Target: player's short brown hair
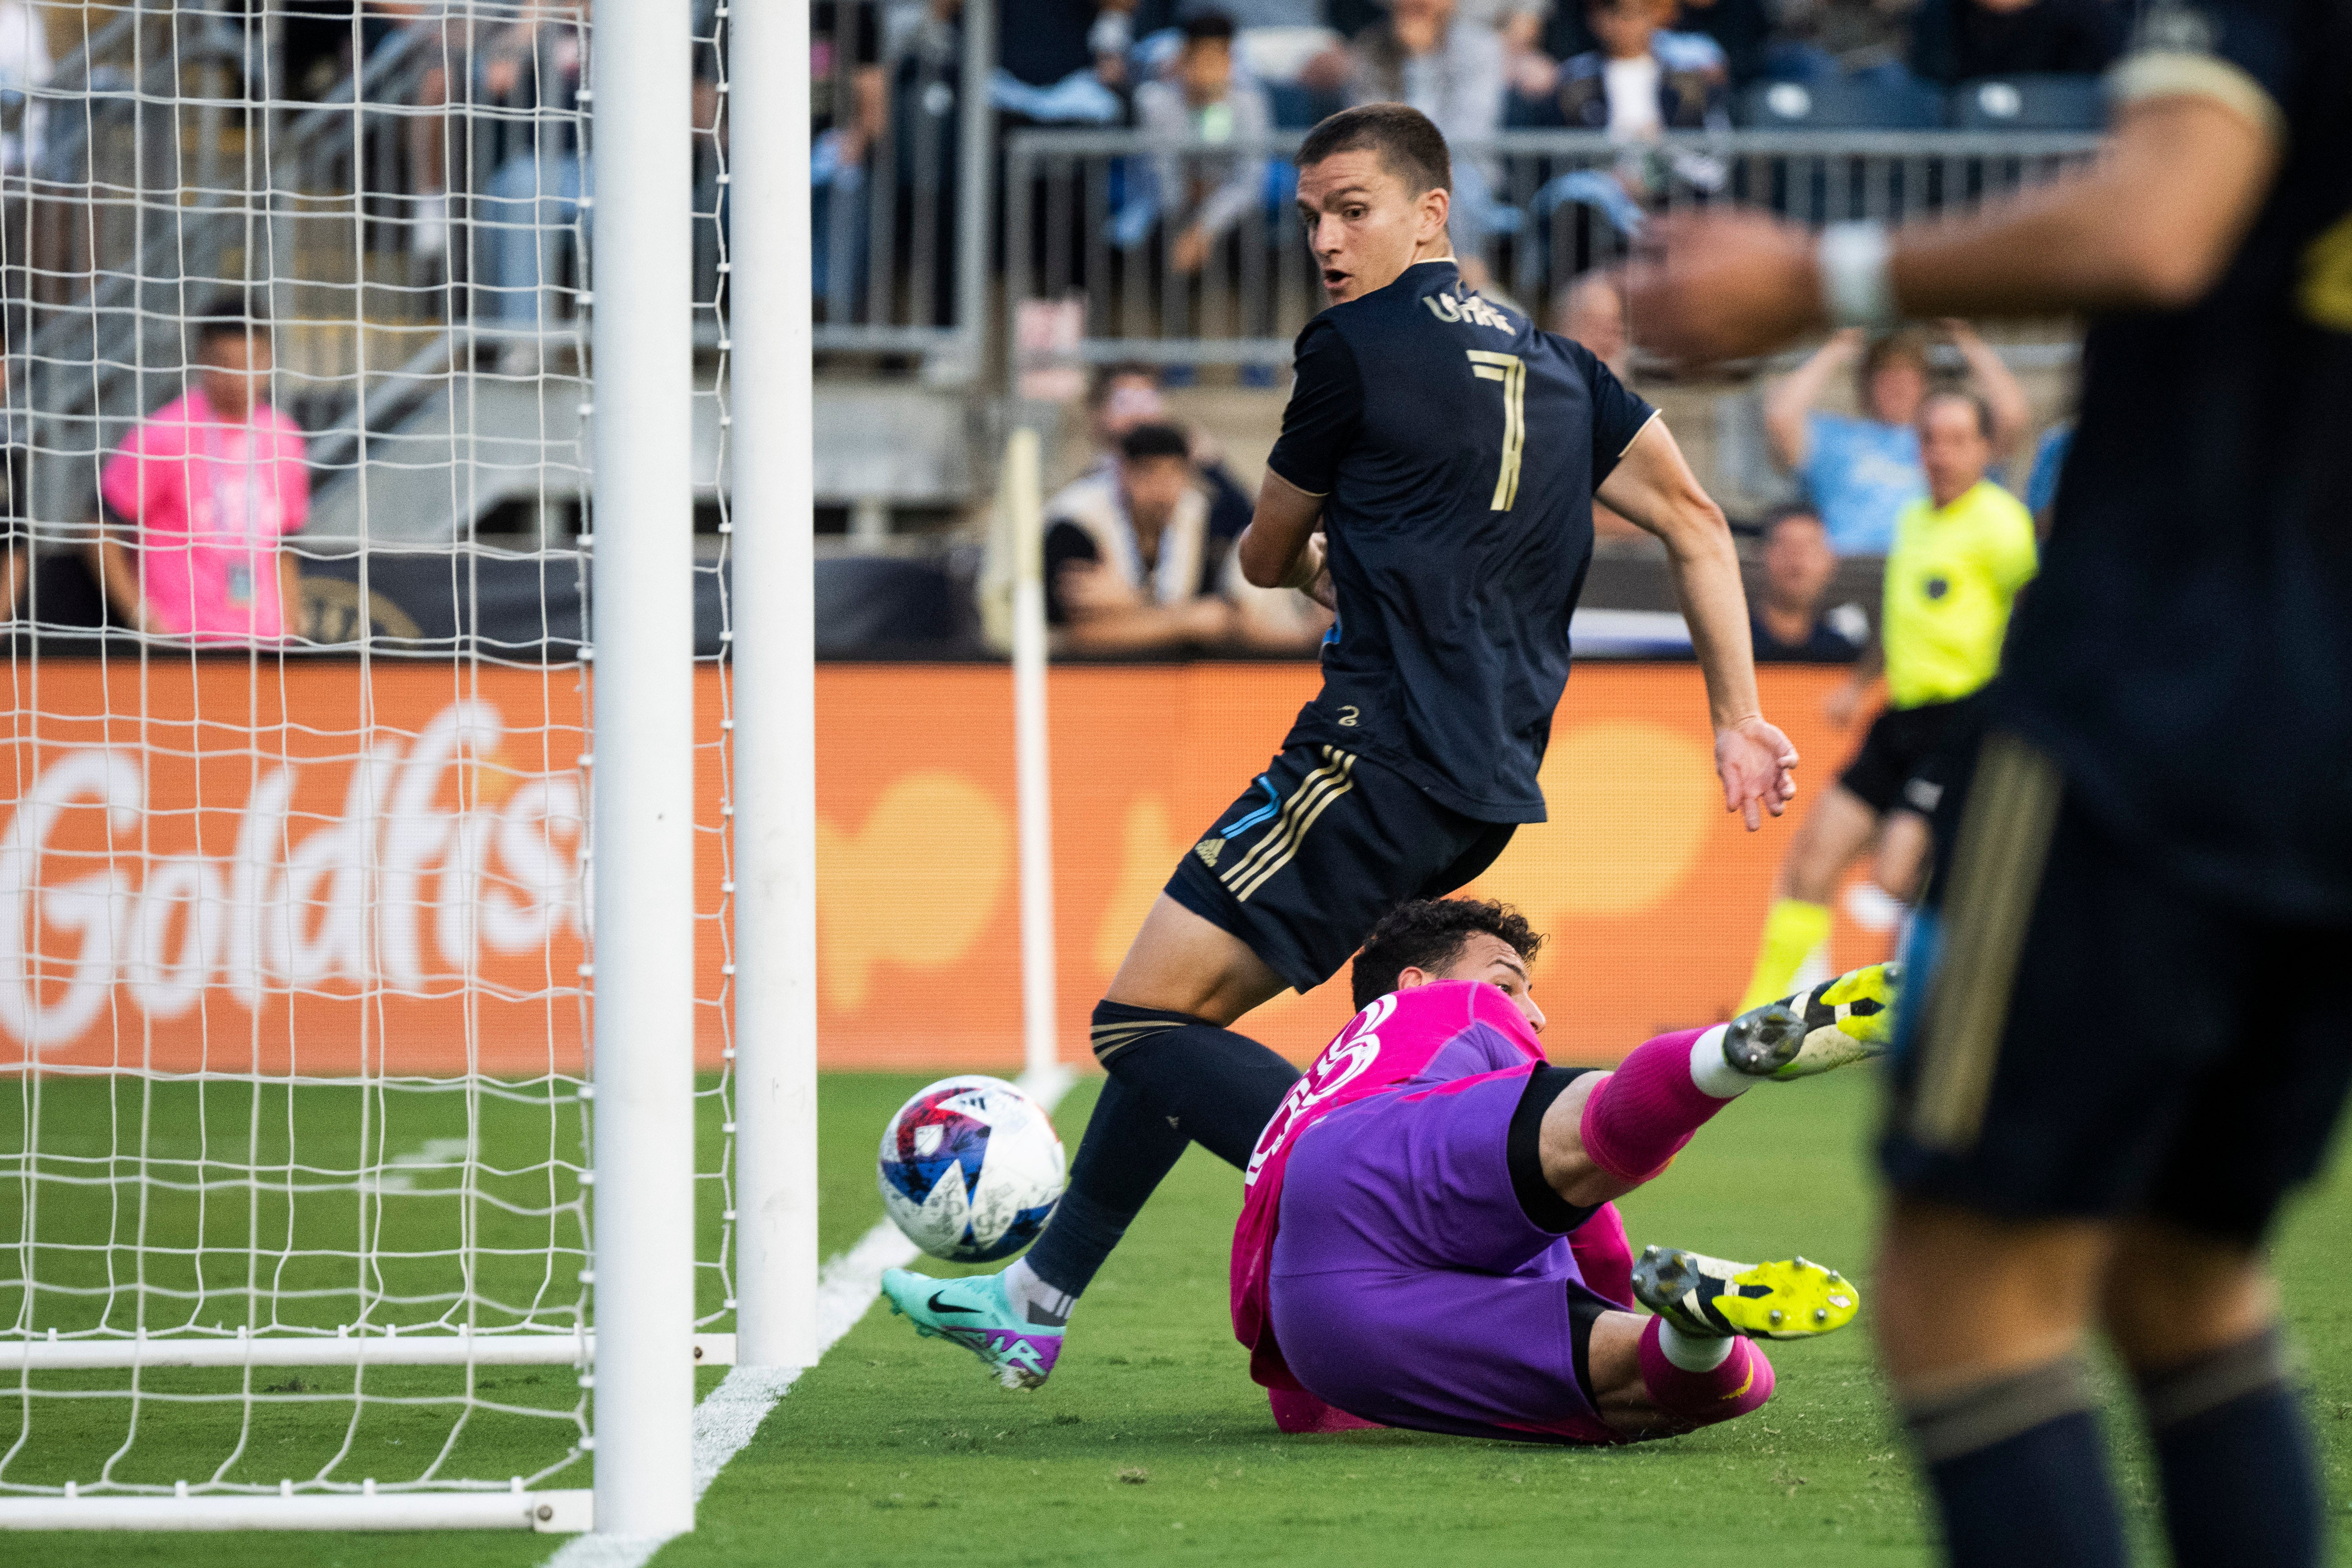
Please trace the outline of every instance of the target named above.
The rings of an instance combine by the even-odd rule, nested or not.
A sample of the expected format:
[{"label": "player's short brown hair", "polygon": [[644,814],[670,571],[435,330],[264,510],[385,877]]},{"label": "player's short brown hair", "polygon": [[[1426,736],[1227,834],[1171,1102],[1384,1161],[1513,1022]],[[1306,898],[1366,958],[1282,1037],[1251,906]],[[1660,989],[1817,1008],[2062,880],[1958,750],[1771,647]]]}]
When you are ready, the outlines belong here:
[{"label": "player's short brown hair", "polygon": [[1354,151],[1374,151],[1388,172],[1403,181],[1413,196],[1433,189],[1452,190],[1450,152],[1443,134],[1426,115],[1404,103],[1377,102],[1353,107],[1324,119],[1307,133],[1296,161],[1302,171],[1337,153]]},{"label": "player's short brown hair", "polygon": [[1440,971],[1458,958],[1471,936],[1482,933],[1497,936],[1530,963],[1546,941],[1517,909],[1497,901],[1459,898],[1412,900],[1400,904],[1381,920],[1354,959],[1350,976],[1353,1004],[1359,1010],[1394,989],[1404,968]]}]

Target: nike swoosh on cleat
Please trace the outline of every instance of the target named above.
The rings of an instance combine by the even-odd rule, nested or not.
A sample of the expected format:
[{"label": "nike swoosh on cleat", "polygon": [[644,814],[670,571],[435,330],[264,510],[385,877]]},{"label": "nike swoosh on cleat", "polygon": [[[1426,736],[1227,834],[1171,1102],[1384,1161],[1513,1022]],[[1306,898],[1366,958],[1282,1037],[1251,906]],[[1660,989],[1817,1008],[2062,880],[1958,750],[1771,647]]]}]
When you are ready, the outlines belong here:
[{"label": "nike swoosh on cleat", "polygon": [[961,1307],[942,1302],[940,1293],[935,1292],[927,1303],[928,1309],[937,1312],[952,1312],[973,1313],[979,1312],[981,1309]]}]

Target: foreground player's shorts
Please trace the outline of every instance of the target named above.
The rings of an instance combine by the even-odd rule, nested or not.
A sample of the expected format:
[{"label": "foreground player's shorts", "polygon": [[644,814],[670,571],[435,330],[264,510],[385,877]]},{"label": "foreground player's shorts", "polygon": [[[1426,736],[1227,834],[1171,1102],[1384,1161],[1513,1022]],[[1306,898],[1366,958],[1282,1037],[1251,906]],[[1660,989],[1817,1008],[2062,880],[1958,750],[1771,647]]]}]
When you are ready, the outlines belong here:
[{"label": "foreground player's shorts", "polygon": [[1405,900],[1443,896],[1472,881],[1502,852],[1516,827],[1476,821],[1441,805],[1403,777],[1368,758],[1328,746],[1301,745],[1283,752],[1184,857],[1164,888],[1170,897],[1237,937],[1301,993],[1325,981],[1348,961],[1381,918]]},{"label": "foreground player's shorts", "polygon": [[1564,1235],[1536,1224],[1515,1185],[1509,1153],[1511,1123],[1536,1068],[1531,1065],[1412,1091],[1378,1094],[1336,1111],[1303,1134],[1287,1165],[1269,1277],[1272,1327],[1289,1371],[1327,1405],[1383,1425],[1475,1437],[1538,1442],[1597,1443],[1622,1441],[1600,1421],[1577,1364],[1593,1317],[1619,1308],[1583,1283]]},{"label": "foreground player's shorts", "polygon": [[1856,752],[1837,780],[1840,785],[1882,816],[1900,804],[1918,805],[1906,798],[1906,784],[1927,766],[1969,714],[1974,698],[1963,698],[1957,701],[1927,704],[1906,709],[1887,708],[1874,721]]},{"label": "foreground player's shorts", "polygon": [[1896,1191],[2006,1218],[2097,1218],[2149,1215],[2213,1237],[2251,1243],[2263,1236],[2284,1195],[2317,1170],[2351,1082],[2352,927],[2291,924],[2234,911],[2175,884],[2068,799],[2060,773],[2044,755],[2011,736],[1990,736],[1938,839],[1950,845],[1937,873],[1942,908],[1925,912],[1913,931],[1911,994],[1892,1061],[1895,1089],[1880,1157]]}]

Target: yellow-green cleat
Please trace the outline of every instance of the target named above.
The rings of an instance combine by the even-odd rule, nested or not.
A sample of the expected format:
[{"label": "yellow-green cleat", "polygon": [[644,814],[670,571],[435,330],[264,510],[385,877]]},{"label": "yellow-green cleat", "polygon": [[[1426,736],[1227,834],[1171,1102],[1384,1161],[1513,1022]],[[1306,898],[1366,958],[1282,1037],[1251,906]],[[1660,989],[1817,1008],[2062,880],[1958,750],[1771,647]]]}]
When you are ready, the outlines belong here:
[{"label": "yellow-green cleat", "polygon": [[1850,1324],[1859,1310],[1858,1291],[1840,1274],[1801,1258],[1748,1265],[1710,1258],[1683,1249],[1646,1247],[1633,1273],[1636,1299],[1659,1316],[1689,1334],[1784,1340],[1815,1337]]},{"label": "yellow-green cleat", "polygon": [[1804,992],[1745,1012],[1729,1024],[1722,1042],[1726,1060],[1738,1072],[1784,1081],[1811,1076],[1882,1055],[1893,1040],[1895,1007],[1903,982],[1900,964],[1885,962],[1851,971]]}]

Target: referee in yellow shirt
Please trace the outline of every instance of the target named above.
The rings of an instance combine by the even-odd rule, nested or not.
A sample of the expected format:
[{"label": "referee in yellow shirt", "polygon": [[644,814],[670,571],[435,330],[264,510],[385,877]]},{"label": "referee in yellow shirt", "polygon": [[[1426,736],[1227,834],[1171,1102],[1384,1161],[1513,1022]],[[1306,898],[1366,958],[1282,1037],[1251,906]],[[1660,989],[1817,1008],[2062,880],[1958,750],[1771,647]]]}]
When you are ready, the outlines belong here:
[{"label": "referee in yellow shirt", "polygon": [[[1838,781],[1807,814],[1777,876],[1771,905],[1740,1011],[1787,996],[1806,957],[1828,937],[1832,921],[1828,900],[1848,862],[1868,847],[1916,771],[1941,745],[1963,700],[1988,683],[1996,671],[2014,598],[2037,569],[2032,517],[2021,501],[1983,476],[1992,455],[1991,421],[1982,402],[1969,395],[1947,392],[1927,398],[1916,416],[1929,496],[1909,503],[1898,517],[1895,546],[1886,561],[1880,635],[1858,664],[1852,682],[1830,699],[1832,718],[1849,723],[1872,681],[1884,668],[1889,701]],[[1914,810],[1931,810],[1934,801],[1912,801]]]}]

